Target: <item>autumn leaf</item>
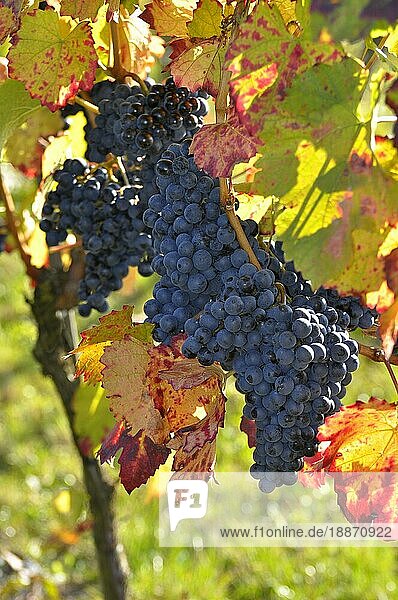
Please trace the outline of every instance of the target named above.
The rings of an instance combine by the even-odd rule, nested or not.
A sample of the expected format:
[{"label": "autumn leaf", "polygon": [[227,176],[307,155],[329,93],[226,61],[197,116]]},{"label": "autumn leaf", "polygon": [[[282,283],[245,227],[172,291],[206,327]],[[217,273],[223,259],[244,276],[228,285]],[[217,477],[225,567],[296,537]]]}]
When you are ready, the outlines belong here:
[{"label": "autumn leaf", "polygon": [[295,39],[286,29],[284,21],[278,10],[272,8],[265,2],[257,5],[246,22],[241,25],[239,33],[227,52],[227,67],[231,72],[230,90],[241,121],[251,133],[256,134],[262,129],[266,114],[271,113],[279,101],[285,96],[286,90],[299,75],[316,63],[335,61],[342,55],[333,47]]},{"label": "autumn leaf", "polygon": [[214,464],[216,453],[216,439],[219,427],[223,427],[225,410],[225,399],[221,394],[218,399],[212,404],[211,409],[206,417],[196,424],[183,431],[178,432],[172,441],[173,445],[172,447],[177,450],[173,460],[172,470],[176,472],[173,478],[183,477],[187,473],[203,473],[205,478],[210,477]]},{"label": "autumn leaf", "polygon": [[105,0],[62,0],[60,14],[63,16],[68,15],[75,19],[81,20],[88,19],[94,21],[97,15],[99,9],[103,4]]},{"label": "autumn leaf", "polygon": [[76,377],[83,376],[86,382],[94,384],[102,380],[102,373],[104,366],[100,361],[105,347],[109,346],[114,340],[121,340],[128,334],[144,342],[150,340],[152,327],[150,324],[142,324],[135,326],[132,324],[133,306],[124,306],[120,311],[115,310],[104,316],[99,318],[99,325],[96,325],[81,333],[82,340],[77,348],[73,350],[69,355],[79,353],[79,357],[76,366]]},{"label": "autumn leaf", "polygon": [[306,459],[303,473],[298,476],[304,486],[319,487],[325,483],[325,477],[332,477],[339,505],[347,519],[352,522],[396,522],[398,514],[398,419],[397,404],[391,404],[376,398],[371,398],[368,403],[360,402],[344,407],[337,413],[327,418],[324,425],[319,428],[320,449],[314,457]]},{"label": "autumn leaf", "polygon": [[[208,40],[192,40],[185,43],[185,49],[181,47],[181,42],[177,40],[179,52],[177,57],[177,51],[173,52],[174,57],[169,66],[172,75],[177,86],[186,86],[192,91],[203,89],[216,98],[218,92],[222,75],[226,49],[222,42],[217,38],[213,38]],[[173,41],[170,46],[173,48]]]},{"label": "autumn leaf", "polygon": [[121,448],[122,451],[118,461],[120,465],[120,476],[121,482],[128,493],[139,487],[146,482],[153,475],[160,465],[165,463],[170,452],[168,448],[164,446],[156,444],[141,431],[134,436],[130,435],[129,430],[121,423],[117,424],[104,441],[98,454],[99,455],[101,464],[109,462]]},{"label": "autumn leaf", "polygon": [[135,73],[144,79],[155,63],[155,58],[160,59],[163,55],[165,50],[163,40],[159,37],[151,34],[149,25],[139,15],[139,10],[130,15],[126,8],[121,5],[119,16],[119,21],[115,26],[119,29],[120,47],[120,56],[121,64],[127,72]]},{"label": "autumn leaf", "polygon": [[219,378],[221,382],[224,382],[224,374],[223,370],[215,365],[204,367],[195,359],[187,359],[184,361],[179,361],[175,363],[175,366],[163,371],[159,371],[159,375],[160,379],[168,381],[172,385],[173,389],[177,391],[181,389],[190,389],[199,386],[211,378],[215,375]]},{"label": "autumn leaf", "polygon": [[398,419],[397,404],[392,404],[376,398],[372,398],[366,403],[358,401],[354,404],[345,406],[337,413],[327,419],[324,425],[320,427],[318,438],[320,442],[330,442],[322,454],[322,468],[328,471],[337,472],[355,471],[360,472],[373,472],[398,471]]},{"label": "autumn leaf", "polygon": [[389,472],[377,472],[375,473],[333,473],[332,476],[338,504],[349,522],[360,523],[398,523],[398,480],[397,473]]},{"label": "autumn leaf", "polygon": [[157,442],[164,442],[168,435],[168,430],[164,428],[162,417],[160,413],[155,407],[153,400],[147,391],[147,385],[146,374],[150,357],[149,352],[151,344],[136,339],[127,335],[122,340],[114,341],[109,346],[105,347],[101,362],[105,367],[102,373],[103,379],[102,384],[110,401],[110,408],[116,420],[124,419],[131,429],[131,435],[135,435],[140,430]]},{"label": "autumn leaf", "polygon": [[230,109],[226,122],[218,124],[205,125],[197,133],[194,138],[190,148],[195,157],[195,161],[199,168],[203,169],[210,175],[214,177],[230,177],[234,166],[239,163],[247,161],[256,154],[256,149],[261,142],[249,134],[245,128],[240,122],[233,110]]},{"label": "autumn leaf", "polygon": [[398,296],[398,248],[394,248],[384,259],[386,275],[386,280],[389,288]]},{"label": "autumn leaf", "polygon": [[6,40],[8,36],[16,31],[18,27],[18,21],[14,12],[10,7],[1,2],[0,3],[0,45]]},{"label": "autumn leaf", "polygon": [[242,415],[240,425],[240,430],[247,435],[248,441],[248,448],[252,448],[256,446],[256,422]]},{"label": "autumn leaf", "polygon": [[221,390],[221,384],[219,376],[215,374],[199,385],[186,389],[175,390],[172,384],[163,379],[164,372],[178,368],[187,360],[181,353],[181,346],[184,336],[177,336],[171,346],[161,345],[149,348],[150,360],[146,374],[146,378],[149,394],[153,399],[155,406],[167,420],[170,431],[176,432],[181,429],[199,422],[197,411],[201,410],[204,415],[209,414],[214,404],[218,402],[220,398],[224,399]]},{"label": "autumn leaf", "polygon": [[141,16],[156,32],[160,36],[188,37],[187,23],[192,20],[193,15],[193,11],[196,6],[196,0],[152,0],[146,7]]},{"label": "autumn leaf", "polygon": [[216,36],[220,36],[221,32],[221,26],[223,7],[221,3],[217,0],[199,0],[198,4],[193,13],[193,19],[188,25],[188,30],[190,38],[210,38]]},{"label": "autumn leaf", "polygon": [[53,111],[67,104],[68,99],[76,95],[79,89],[90,90],[94,82],[97,63],[97,58],[94,48],[94,44],[90,28],[87,22],[78,23],[69,17],[59,17],[55,11],[51,10],[43,11],[37,10],[23,16],[21,28],[13,38],[13,44],[8,55],[10,76],[24,83],[26,88],[34,98],[38,98],[42,104],[47,106]]},{"label": "autumn leaf", "polygon": [[380,323],[379,332],[382,340],[384,352],[388,361],[393,351],[398,338],[398,299],[397,298],[390,308],[380,316]]}]

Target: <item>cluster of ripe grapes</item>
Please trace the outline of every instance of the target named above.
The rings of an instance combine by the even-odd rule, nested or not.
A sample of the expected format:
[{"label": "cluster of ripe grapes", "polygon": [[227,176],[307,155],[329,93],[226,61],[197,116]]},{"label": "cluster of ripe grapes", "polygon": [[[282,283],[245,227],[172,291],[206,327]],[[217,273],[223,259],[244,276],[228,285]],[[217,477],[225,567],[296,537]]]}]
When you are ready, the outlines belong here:
[{"label": "cluster of ripe grapes", "polygon": [[[164,85],[149,83],[147,95],[139,87],[103,81],[93,89],[93,99],[100,107],[95,128],[88,130],[88,160],[68,160],[53,176],[58,186],[47,195],[41,224],[49,245],[59,245],[71,231],[80,237],[86,257],[86,271],[80,287],[80,313],[85,316],[93,309],[104,311],[108,308],[106,298],[111,291],[119,288],[130,266],[137,266],[142,276],[157,272],[159,278],[144,308],[148,320],[154,324],[154,341],[167,344],[177,334],[186,333],[182,353],[206,366],[218,363],[225,370],[234,372],[236,389],[245,396],[244,416],[256,422],[256,446],[251,471],[261,489],[268,492],[281,484],[292,484],[305,459],[316,454],[318,428],[328,416],[338,410],[358,363],[358,346],[347,334],[351,329],[372,327],[377,315],[353,297],[341,298],[335,291],[322,288],[314,290],[290,260],[286,261],[281,243],[273,242],[261,248],[258,239],[258,226],[252,219],[238,220],[258,266],[252,265],[248,252],[241,247],[226,211],[221,205],[219,181],[198,168],[189,152],[192,134],[196,132],[206,111],[205,95],[193,94],[186,88],[178,88],[170,78]],[[109,171],[104,163],[110,153],[119,159],[119,171]]]},{"label": "cluster of ripe grapes", "polygon": [[[120,288],[130,266],[136,266],[143,277],[153,274],[151,263],[155,253],[150,229],[143,222],[143,215],[148,206],[149,197],[156,191],[154,166],[162,151],[175,139],[180,140],[197,131],[207,110],[206,94],[192,93],[186,88],[176,86],[171,78],[163,84],[146,83],[148,94],[143,94],[140,87],[108,81],[98,82],[92,89],[92,101],[98,104],[100,113],[96,118],[96,128],[87,126],[86,135],[88,146],[86,156],[88,160],[68,160],[52,175],[57,187],[48,194],[42,210],[41,230],[45,231],[48,246],[57,246],[67,238],[68,232],[80,237],[85,255],[85,273],[80,285],[78,310],[82,316],[88,316],[93,308],[103,313],[108,310],[107,298],[109,293]],[[110,152],[119,160],[120,171],[112,172],[103,167]],[[74,111],[64,110],[65,118]]]}]

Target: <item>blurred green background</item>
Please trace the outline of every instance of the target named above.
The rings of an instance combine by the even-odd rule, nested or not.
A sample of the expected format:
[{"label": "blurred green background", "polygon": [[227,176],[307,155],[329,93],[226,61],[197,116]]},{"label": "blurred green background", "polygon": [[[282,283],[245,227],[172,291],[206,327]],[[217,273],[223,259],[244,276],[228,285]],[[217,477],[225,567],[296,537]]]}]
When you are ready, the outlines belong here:
[{"label": "blurred green background", "polygon": [[[32,294],[17,255],[0,255],[0,579],[0,600],[82,599],[101,600],[86,497],[83,488],[80,463],[72,442],[61,404],[50,382],[43,377],[31,354],[36,334],[25,299]],[[270,599],[381,600],[398,598],[398,562],[396,548],[386,548],[224,549],[159,548],[157,538],[158,505],[155,485],[150,482],[146,488],[135,491],[129,497],[119,485],[115,507],[117,524],[126,553],[133,596],[138,599],[216,600],[223,599],[239,600]],[[226,426],[219,436],[217,469],[238,471],[250,467],[250,452],[246,446],[246,436],[239,431],[240,397],[234,396],[228,401]],[[373,394],[392,400],[394,391],[382,366],[362,360],[361,370],[350,387],[347,403]],[[129,279],[127,289],[113,296],[113,306],[118,307],[127,302],[134,303],[139,313],[151,283]],[[117,480],[117,469],[105,466],[107,478]],[[80,330],[87,327],[87,322],[78,321]]]}]

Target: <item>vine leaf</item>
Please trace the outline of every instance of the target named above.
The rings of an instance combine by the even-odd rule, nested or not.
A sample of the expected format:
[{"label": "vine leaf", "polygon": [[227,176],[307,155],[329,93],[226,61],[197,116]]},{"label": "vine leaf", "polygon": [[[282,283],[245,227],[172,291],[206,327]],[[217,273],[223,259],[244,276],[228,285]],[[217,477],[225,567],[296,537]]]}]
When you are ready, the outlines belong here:
[{"label": "vine leaf", "polygon": [[99,324],[81,333],[82,340],[77,348],[73,350],[69,355],[79,353],[79,356],[76,367],[76,377],[83,376],[85,382],[94,384],[102,380],[102,373],[104,366],[100,361],[104,351],[105,347],[109,346],[113,341],[122,340],[126,335],[130,335],[142,341],[147,342],[151,339],[151,334],[152,326],[148,324],[142,324],[135,326],[132,324],[133,306],[125,306],[119,311],[114,310],[99,319]]},{"label": "vine leaf", "polygon": [[225,400],[221,390],[221,384],[219,376],[214,374],[199,385],[194,381],[189,389],[181,388],[177,391],[164,377],[165,372],[182,367],[187,360],[181,353],[181,347],[184,337],[176,335],[171,346],[161,345],[149,349],[150,360],[146,374],[146,378],[148,393],[153,400],[155,405],[166,418],[170,431],[176,432],[181,429],[199,423],[201,415],[207,416],[216,402]]},{"label": "vine leaf", "polygon": [[13,134],[16,129],[30,118],[34,112],[40,109],[40,103],[36,100],[31,98],[21,83],[8,79],[0,85],[0,147],[3,148],[7,139]]},{"label": "vine leaf", "polygon": [[199,0],[198,6],[193,13],[193,19],[188,25],[188,33],[191,38],[210,38],[214,36],[220,36],[221,32],[221,25],[223,10],[222,4],[217,0]]},{"label": "vine leaf", "polygon": [[5,159],[12,163],[14,167],[20,169],[23,173],[31,178],[39,176],[41,168],[41,160],[44,149],[44,147],[38,143],[39,138],[46,138],[51,135],[54,135],[63,128],[63,122],[59,113],[52,113],[45,107],[39,107],[19,128],[14,131],[12,137],[5,144],[4,149]]},{"label": "vine leaf", "polygon": [[173,477],[176,478],[184,477],[186,473],[203,473],[203,478],[208,478],[211,476],[216,454],[216,439],[219,427],[223,427],[225,410],[225,398],[221,393],[212,406],[206,418],[185,430],[178,432],[171,443],[171,447],[177,450],[173,460],[172,470],[176,472]]},{"label": "vine leaf", "polygon": [[185,46],[184,48],[179,40],[170,44],[173,50],[171,63],[169,68],[177,86],[185,86],[194,91],[202,88],[215,97],[219,89],[225,57],[226,49],[224,45],[217,37],[206,40],[184,40]]},{"label": "vine leaf", "polygon": [[240,430],[247,435],[248,441],[248,448],[252,448],[256,446],[256,424],[255,420],[252,420],[242,415],[240,425]]},{"label": "vine leaf", "polygon": [[120,467],[120,476],[121,482],[128,493],[139,487],[146,482],[153,475],[160,465],[165,463],[170,452],[168,448],[162,445],[155,444],[143,431],[139,431],[135,436],[131,435],[128,428],[126,428],[123,422],[117,424],[104,441],[98,454],[102,464],[111,460],[121,448],[122,451],[118,460]]},{"label": "vine leaf", "polygon": [[101,443],[107,433],[112,430],[114,423],[113,417],[109,411],[108,403],[105,398],[105,391],[98,385],[94,387],[81,383],[74,394],[72,401],[72,406],[74,414],[74,427],[79,440],[79,446],[86,456],[90,456],[95,448]]},{"label": "vine leaf", "polygon": [[9,53],[9,72],[11,77],[24,83],[31,96],[39,99],[42,104],[48,106],[52,112],[65,105],[70,98],[76,95],[79,89],[90,90],[94,82],[97,63],[97,59],[90,27],[86,22],[78,23],[69,17],[59,17],[55,11],[51,10],[43,11],[37,10],[23,16],[21,28],[13,38],[13,45]]},{"label": "vine leaf", "polygon": [[149,350],[151,344],[143,342],[127,335],[121,340],[115,341],[105,349],[101,361],[105,368],[102,373],[103,379],[102,383],[110,402],[110,408],[116,420],[124,419],[129,426],[133,435],[142,430],[155,441],[164,442],[169,432],[164,430],[162,416],[155,406],[153,400],[147,391],[146,373],[149,361]]},{"label": "vine leaf", "polygon": [[398,299],[396,299],[394,303],[390,306],[388,310],[381,315],[379,331],[383,346],[383,350],[388,361],[393,351],[398,338]]},{"label": "vine leaf", "polygon": [[60,14],[63,16],[68,15],[75,19],[81,20],[88,19],[94,21],[97,15],[99,8],[104,4],[104,0],[62,0],[61,5]]},{"label": "vine leaf", "polygon": [[159,375],[160,379],[168,381],[172,385],[173,389],[177,391],[181,389],[189,389],[201,385],[215,375],[219,377],[221,381],[224,381],[224,373],[221,368],[214,365],[207,367],[201,366],[196,359],[185,359],[187,360],[175,363],[175,366],[163,371],[159,371]]},{"label": "vine leaf", "polygon": [[8,6],[1,2],[0,3],[0,45],[6,40],[8,36],[16,31],[18,27],[18,20],[13,10]]},{"label": "vine leaf", "polygon": [[199,132],[195,135],[190,148],[195,157],[195,161],[199,168],[203,169],[210,175],[214,177],[230,177],[234,166],[239,163],[247,161],[256,154],[256,139],[251,136],[240,122],[234,111],[230,110],[226,122],[213,125],[204,125]]},{"label": "vine leaf", "polygon": [[397,405],[376,398],[372,398],[366,403],[359,401],[351,405],[343,407],[339,412],[327,419],[325,425],[320,427],[318,438],[320,442],[331,442],[323,453],[323,468],[329,471],[359,471],[363,472],[374,471],[398,471],[398,420]]},{"label": "vine leaf", "polygon": [[[377,398],[372,398],[366,403],[359,401],[351,405],[343,407],[338,413],[327,418],[324,425],[319,428],[320,452],[314,457],[306,461],[306,473],[313,471],[315,475],[315,484],[322,485],[324,474],[332,476],[340,507],[350,521],[394,522],[398,515],[398,487],[396,474],[398,470],[398,404],[392,404]],[[303,483],[308,479],[300,478]]]},{"label": "vine leaf", "polygon": [[398,296],[398,248],[394,248],[385,258],[385,263],[386,279],[389,289],[393,291]]},{"label": "vine leaf", "polygon": [[151,34],[149,25],[137,15],[137,11],[130,15],[125,7],[121,5],[119,15],[119,21],[115,26],[119,29],[121,60],[121,64],[126,71],[131,73],[135,73],[144,79],[147,75],[149,70],[155,63],[155,57],[158,59],[162,57],[165,51],[163,40],[159,37]]},{"label": "vine leaf", "polygon": [[160,36],[173,36],[183,38],[188,36],[187,22],[191,21],[193,17],[193,12],[196,5],[196,0],[152,0],[146,7],[141,16],[156,32]]},{"label": "vine leaf", "polygon": [[286,29],[284,21],[277,8],[272,8],[265,2],[257,5],[246,22],[241,25],[239,33],[227,53],[227,67],[231,72],[230,89],[240,120],[252,134],[256,134],[262,129],[265,118],[285,95],[287,89],[298,75],[317,63],[334,61],[342,56],[338,50],[328,45],[314,44],[308,41],[297,41]]}]

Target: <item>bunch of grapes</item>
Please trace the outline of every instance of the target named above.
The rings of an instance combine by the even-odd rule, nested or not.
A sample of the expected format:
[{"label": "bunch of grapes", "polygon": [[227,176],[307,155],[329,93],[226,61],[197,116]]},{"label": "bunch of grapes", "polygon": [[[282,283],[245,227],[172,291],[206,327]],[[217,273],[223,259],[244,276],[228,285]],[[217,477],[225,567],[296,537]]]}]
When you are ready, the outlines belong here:
[{"label": "bunch of grapes", "polygon": [[[154,337],[156,341],[168,342],[172,336],[184,330],[186,321],[202,310],[207,302],[218,295],[223,284],[220,277],[234,269],[231,259],[236,251],[241,257],[240,262],[248,260],[247,253],[240,249],[235,232],[229,224],[227,217],[220,204],[220,191],[218,181],[208,176],[196,166],[193,157],[189,155],[189,140],[181,144],[171,144],[163,154],[156,166],[158,193],[151,197],[144,215],[144,222],[152,231],[156,256],[151,266],[162,277],[154,290],[154,299],[147,302],[144,308],[149,320],[155,324]],[[267,255],[259,247],[256,238],[258,224],[248,219],[242,226],[260,260]]]},{"label": "bunch of grapes", "polygon": [[146,163],[154,162],[168,145],[174,141],[181,141],[195,133],[202,123],[202,118],[207,112],[207,105],[201,93],[194,94],[184,87],[177,87],[171,77],[163,84],[151,84],[147,82],[148,93],[144,94],[140,86],[107,82],[107,86],[102,86],[99,100],[96,89],[93,97],[98,103],[100,113],[96,118],[96,128],[91,131],[88,137],[88,159],[101,163],[109,152],[117,156],[125,156],[130,160],[145,159]]},{"label": "bunch of grapes", "polygon": [[162,276],[154,289],[154,298],[146,303],[145,310],[149,320],[155,324],[154,340],[167,343],[172,336],[184,330],[187,336],[181,350],[187,358],[196,357],[205,367],[217,362],[226,370],[234,370],[237,390],[245,395],[244,415],[256,422],[256,446],[252,471],[263,491],[272,491],[276,486],[295,482],[295,473],[302,468],[304,457],[313,456],[317,450],[317,432],[324,419],[339,409],[352,373],[358,366],[358,346],[347,334],[348,324],[342,318],[342,312],[330,305],[322,292],[314,293],[309,283],[294,267],[294,262],[286,262],[281,244],[277,242],[269,245],[266,251],[260,248],[256,238],[258,231],[256,223],[250,220],[241,223],[261,270],[250,263],[248,254],[240,246],[225,213],[221,208],[219,184],[197,168],[187,143],[170,145],[156,166],[158,192],[151,197],[144,215],[145,224],[152,229],[156,254],[152,268]]},{"label": "bunch of grapes", "polygon": [[131,186],[122,187],[115,181],[110,180],[107,170],[101,167],[91,170],[85,160],[66,160],[62,168],[54,173],[54,179],[57,183],[56,189],[48,194],[42,212],[41,229],[46,232],[47,245],[55,246],[66,239],[68,232],[72,232],[81,238],[85,256],[85,275],[80,284],[79,297],[82,302],[79,306],[79,311],[82,316],[88,316],[93,308],[101,312],[108,310],[108,304],[106,299],[110,292],[119,289],[122,285],[122,279],[127,275],[129,266],[137,266],[140,274],[145,276],[152,274],[151,263],[154,255],[150,233],[142,221],[142,209],[137,198],[137,190]]}]

